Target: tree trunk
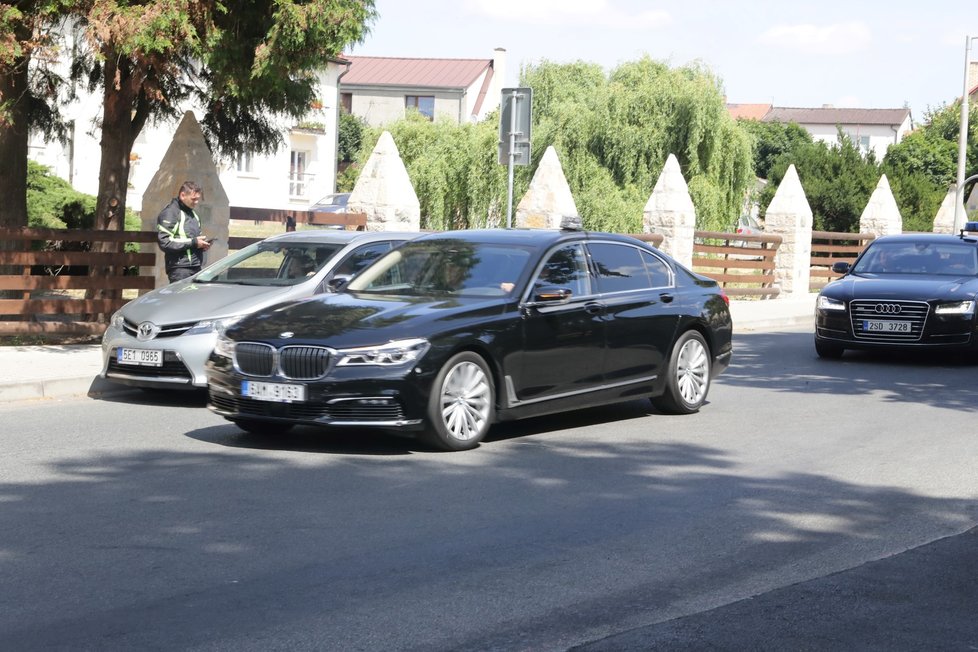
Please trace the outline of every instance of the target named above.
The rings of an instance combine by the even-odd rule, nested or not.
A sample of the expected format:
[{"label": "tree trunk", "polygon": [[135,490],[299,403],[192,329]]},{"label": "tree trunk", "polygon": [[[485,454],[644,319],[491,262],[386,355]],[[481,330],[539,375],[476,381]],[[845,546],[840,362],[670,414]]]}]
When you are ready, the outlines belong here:
[{"label": "tree trunk", "polygon": [[[137,93],[132,83],[131,70],[126,59],[110,51],[106,57],[104,77],[103,115],[101,125],[99,187],[96,204],[95,228],[99,230],[124,231],[131,147],[134,141],[132,114]],[[93,267],[89,275],[105,278],[122,273],[122,266]],[[122,251],[123,243],[93,242],[92,251],[117,253]],[[89,290],[89,298],[112,299],[121,298],[121,290]]]},{"label": "tree trunk", "polygon": [[[8,106],[7,122],[0,120],[0,198],[0,228],[19,228],[28,226],[26,193],[27,175],[27,158],[29,138],[28,109],[29,98],[28,87],[28,76],[29,54],[17,59],[11,68],[0,70],[0,101],[13,100]],[[20,242],[0,239],[0,251],[13,251],[20,248]],[[22,269],[9,266],[0,266],[0,275],[20,274]],[[17,298],[22,294],[14,291],[0,290],[0,298]]]}]

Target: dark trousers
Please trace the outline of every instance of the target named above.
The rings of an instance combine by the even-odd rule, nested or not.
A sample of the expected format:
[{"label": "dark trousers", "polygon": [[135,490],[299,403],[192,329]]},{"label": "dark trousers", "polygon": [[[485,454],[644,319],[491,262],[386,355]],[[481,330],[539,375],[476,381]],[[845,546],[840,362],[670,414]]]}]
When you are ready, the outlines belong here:
[{"label": "dark trousers", "polygon": [[170,283],[185,279],[195,274],[201,270],[201,267],[174,267],[167,270],[167,276]]}]

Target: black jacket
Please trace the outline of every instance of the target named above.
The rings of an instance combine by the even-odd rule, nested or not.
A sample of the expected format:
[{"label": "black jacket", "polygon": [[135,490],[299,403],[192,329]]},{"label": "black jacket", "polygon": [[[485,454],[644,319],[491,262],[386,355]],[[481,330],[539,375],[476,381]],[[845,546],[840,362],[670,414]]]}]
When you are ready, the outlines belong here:
[{"label": "black jacket", "polygon": [[[165,253],[165,268],[169,270],[182,267],[199,268],[203,265],[203,253],[196,245],[196,238],[203,234],[200,222],[193,210],[182,203],[175,197],[161,212],[157,219],[158,242],[160,249]],[[181,217],[183,221],[181,226]]]}]

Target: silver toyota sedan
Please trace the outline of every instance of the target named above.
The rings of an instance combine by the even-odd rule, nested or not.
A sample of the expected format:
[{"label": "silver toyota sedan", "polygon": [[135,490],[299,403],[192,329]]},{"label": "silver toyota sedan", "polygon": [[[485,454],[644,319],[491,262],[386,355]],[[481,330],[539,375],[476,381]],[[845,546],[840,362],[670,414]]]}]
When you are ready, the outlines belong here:
[{"label": "silver toyota sedan", "polygon": [[331,279],[350,277],[385,252],[420,234],[413,233],[304,230],[276,235],[249,246],[205,268],[194,276],[152,291],[128,303],[114,314],[102,340],[103,366],[100,376],[114,382],[148,388],[192,389],[207,387],[204,364],[214,347],[219,330],[255,311],[277,304],[329,291]]}]

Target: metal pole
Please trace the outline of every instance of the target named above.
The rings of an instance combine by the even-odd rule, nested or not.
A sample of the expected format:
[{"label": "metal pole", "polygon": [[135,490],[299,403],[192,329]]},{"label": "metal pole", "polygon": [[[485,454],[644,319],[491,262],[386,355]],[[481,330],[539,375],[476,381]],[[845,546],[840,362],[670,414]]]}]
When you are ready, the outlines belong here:
[{"label": "metal pole", "polygon": [[968,95],[968,83],[970,60],[970,52],[972,37],[968,36],[966,40],[964,75],[960,124],[959,145],[956,184],[956,191],[953,232],[956,233],[963,229],[966,219],[965,212],[963,208],[965,187],[965,171],[970,101]]},{"label": "metal pole", "polygon": [[517,106],[516,105],[520,95],[514,90],[512,94],[511,112],[510,135],[508,165],[508,190],[507,213],[506,228],[512,228],[512,213],[515,159],[516,125]]}]

